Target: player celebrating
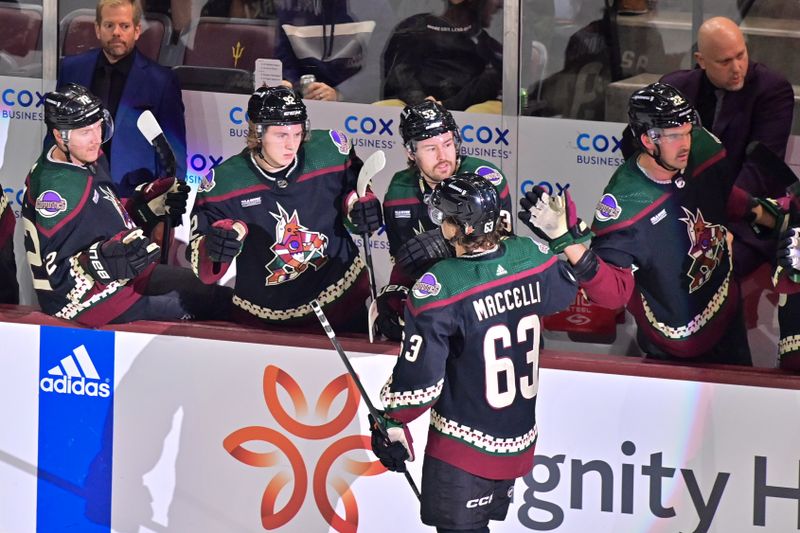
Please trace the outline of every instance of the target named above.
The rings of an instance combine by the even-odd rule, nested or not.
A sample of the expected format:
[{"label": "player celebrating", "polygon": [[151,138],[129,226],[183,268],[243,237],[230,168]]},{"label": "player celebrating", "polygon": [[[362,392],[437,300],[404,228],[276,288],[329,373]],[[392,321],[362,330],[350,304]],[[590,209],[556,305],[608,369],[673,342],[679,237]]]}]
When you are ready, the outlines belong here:
[{"label": "player celebrating", "polygon": [[615,172],[598,203],[592,229],[596,236],[589,251],[575,239],[584,239],[589,231],[582,229],[568,197],[549,197],[540,187],[522,198],[520,218],[558,252],[563,250],[590,299],[602,306],[616,308],[626,304],[637,322],[637,342],[648,357],[747,365],[751,364],[737,281],[732,276],[731,237],[726,225],[733,219],[749,219],[757,227],[785,229],[788,222],[784,212],[771,201],[755,200],[733,184],[735,176],[730,172],[721,142],[700,126],[695,109],[676,88],[657,82],[635,92],[629,100],[629,122],[640,150]]},{"label": "player celebrating", "polygon": [[461,141],[458,127],[450,112],[440,104],[428,99],[418,104],[405,107],[401,113],[400,130],[407,153],[409,166],[392,177],[384,202],[387,235],[391,254],[396,263],[387,286],[383,288],[377,302],[379,311],[378,328],[387,338],[398,341],[402,328],[400,319],[407,289],[418,275],[439,258],[452,255],[442,238],[441,233],[428,216],[426,200],[438,183],[456,173],[467,172],[476,173],[490,182],[498,191],[501,207],[510,221],[511,200],[506,180],[501,171],[489,162],[473,157],[459,155]]},{"label": "player celebrating", "polygon": [[496,189],[480,175],[465,173],[443,180],[434,190],[429,200],[431,220],[441,224],[442,236],[454,246],[456,257],[443,259],[422,275],[410,291],[401,355],[381,395],[388,442],[372,423],[374,452],[388,469],[404,471],[404,460],[414,454],[405,424],[432,409],[422,476],[421,521],[442,531],[488,532],[488,520],[504,520],[510,502],[515,478],[531,472],[537,433],[535,410],[538,382],[540,317],[566,308],[575,296],[578,286],[567,265],[526,237],[505,237],[500,218],[500,203]]},{"label": "player celebrating", "polygon": [[220,279],[237,256],[237,273],[234,291],[234,312],[242,321],[257,325],[283,325],[303,328],[318,325],[309,303],[316,298],[323,306],[337,329],[366,332],[367,317],[364,304],[369,292],[368,277],[357,248],[346,227],[348,222],[356,233],[372,232],[382,225],[381,204],[371,192],[359,200],[355,191],[361,163],[345,135],[338,131],[318,130],[310,131],[306,108],[300,97],[290,89],[281,86],[259,88],[249,99],[248,114],[256,128],[258,143],[225,161],[209,173],[201,183],[193,212],[193,236],[187,253],[196,274],[207,284]]},{"label": "player celebrating", "polygon": [[27,178],[22,211],[25,227],[25,247],[39,304],[46,313],[92,326],[143,319],[224,318],[225,302],[231,295],[223,289],[210,290],[196,281],[188,270],[154,264],[159,255],[159,247],[148,239],[145,232],[167,215],[177,224],[185,208],[189,187],[171,177],[141,185],[124,206],[108,173],[108,165],[100,147],[113,133],[113,121],[99,99],[79,84],[69,84],[44,96],[45,122],[55,138],[55,146],[46,149],[32,168]]},{"label": "player celebrating", "polygon": [[15,217],[1,184],[0,187],[0,303],[9,304],[19,304],[19,296],[18,283],[16,277],[16,266],[13,245],[13,235],[15,224]]}]

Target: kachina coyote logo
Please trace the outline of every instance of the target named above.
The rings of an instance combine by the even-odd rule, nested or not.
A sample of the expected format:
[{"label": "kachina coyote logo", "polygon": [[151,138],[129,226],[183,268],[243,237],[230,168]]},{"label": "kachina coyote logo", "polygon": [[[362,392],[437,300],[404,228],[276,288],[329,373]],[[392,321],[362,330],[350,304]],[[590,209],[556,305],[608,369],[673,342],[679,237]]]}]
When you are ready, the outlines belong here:
[{"label": "kachina coyote logo", "polygon": [[317,270],[328,260],[324,253],[329,239],[323,233],[310,231],[300,223],[296,210],[290,215],[277,203],[279,214],[271,213],[274,218],[278,221],[276,225],[276,242],[270,247],[276,257],[266,265],[268,274],[265,285],[277,285],[295,279],[311,266]]},{"label": "kachina coyote logo", "polygon": [[689,285],[689,293],[694,292],[704,285],[711,277],[714,270],[720,262],[726,243],[726,230],[722,225],[707,223],[699,209],[695,215],[683,208],[687,218],[681,218],[687,225],[687,230],[691,245],[688,254],[693,260],[687,274],[691,281]]}]

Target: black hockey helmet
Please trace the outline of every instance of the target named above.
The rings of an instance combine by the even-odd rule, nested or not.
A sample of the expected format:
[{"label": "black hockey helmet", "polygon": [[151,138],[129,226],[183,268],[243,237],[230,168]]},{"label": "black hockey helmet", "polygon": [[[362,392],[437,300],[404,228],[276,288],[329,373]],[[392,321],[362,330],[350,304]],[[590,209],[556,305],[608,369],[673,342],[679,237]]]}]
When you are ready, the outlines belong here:
[{"label": "black hockey helmet", "polygon": [[439,226],[446,219],[451,218],[461,229],[463,234],[467,236],[479,236],[489,234],[497,227],[501,212],[499,196],[494,186],[486,178],[471,172],[465,172],[447,178],[436,186],[428,201],[430,219]]},{"label": "black hockey helmet", "polygon": [[656,139],[658,130],[677,127],[689,123],[700,126],[699,116],[695,108],[679,90],[665,83],[655,82],[634,92],[629,100],[628,110],[629,124],[638,143],[642,134],[647,134]]},{"label": "black hockey helmet", "polygon": [[272,125],[283,125],[302,124],[305,132],[309,130],[309,124],[307,110],[300,95],[290,88],[283,86],[268,87],[264,86],[256,90],[249,99],[247,111],[250,120],[256,125],[258,134],[260,139],[265,127]]},{"label": "black hockey helmet", "polygon": [[103,119],[103,143],[112,137],[114,129],[113,120],[108,111],[104,108],[101,100],[87,89],[79,84],[69,83],[59,89],[45,94],[44,99],[44,112],[45,122],[49,129],[58,129],[62,138],[66,144],[69,138],[69,131],[91,125]]},{"label": "black hockey helmet", "polygon": [[451,113],[440,104],[431,100],[425,100],[417,104],[406,106],[401,113],[400,124],[400,132],[405,146],[409,151],[414,151],[414,141],[419,141],[440,135],[449,131],[453,132],[457,150],[460,146],[461,141],[458,127]]}]

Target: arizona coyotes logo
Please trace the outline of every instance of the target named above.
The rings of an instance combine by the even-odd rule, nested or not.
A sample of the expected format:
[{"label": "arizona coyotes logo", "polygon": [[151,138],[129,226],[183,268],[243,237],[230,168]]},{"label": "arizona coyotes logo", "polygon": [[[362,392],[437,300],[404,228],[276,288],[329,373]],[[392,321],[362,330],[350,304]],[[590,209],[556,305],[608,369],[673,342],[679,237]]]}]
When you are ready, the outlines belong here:
[{"label": "arizona coyotes logo", "polygon": [[311,265],[316,271],[328,260],[324,253],[329,239],[324,234],[310,231],[299,222],[296,210],[289,216],[282,206],[278,203],[279,214],[270,213],[278,221],[276,225],[276,242],[270,247],[276,257],[266,265],[268,274],[266,285],[275,285],[295,279]]},{"label": "arizona coyotes logo", "polygon": [[688,254],[693,260],[687,274],[690,279],[689,292],[694,292],[704,285],[710,278],[714,270],[720,262],[726,245],[726,229],[720,225],[707,223],[699,209],[695,216],[686,209],[682,208],[687,217],[679,219],[687,224],[687,230],[691,244]]}]

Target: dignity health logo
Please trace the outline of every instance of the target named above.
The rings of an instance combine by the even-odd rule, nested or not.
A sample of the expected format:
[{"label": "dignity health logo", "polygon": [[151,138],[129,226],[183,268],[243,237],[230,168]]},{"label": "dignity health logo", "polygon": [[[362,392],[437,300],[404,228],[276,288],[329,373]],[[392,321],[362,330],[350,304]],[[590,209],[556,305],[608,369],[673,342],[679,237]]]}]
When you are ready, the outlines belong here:
[{"label": "dignity health logo", "polygon": [[[309,472],[308,458],[301,455],[296,439],[320,440],[336,437],[352,422],[357,414],[360,397],[354,380],[346,373],[332,380],[320,394],[313,414],[309,412],[307,400],[299,384],[285,371],[272,365],[265,368],[263,379],[263,392],[267,410],[286,433],[262,426],[249,426],[235,430],[224,439],[223,447],[232,457],[249,466],[270,469],[271,478],[267,483],[262,495],[260,512],[262,527],[266,530],[278,529],[291,521],[303,506],[310,484],[317,508],[324,519],[333,529],[341,533],[355,533],[358,528],[358,510],[355,497],[345,476],[369,476],[383,473],[387,470],[377,461],[364,462],[345,457],[338,467],[337,460],[349,452],[371,450],[370,438],[362,435],[343,436],[327,446],[313,466],[313,473]],[[328,487],[337,493],[344,508],[345,517],[338,515],[328,496]],[[284,408],[278,394],[278,384],[286,391],[293,405],[294,417]],[[340,412],[334,415],[329,411],[340,393],[345,393],[345,400]],[[278,450],[266,452],[250,450],[254,442],[257,448],[266,443]],[[280,495],[289,484],[293,487],[288,497]],[[278,501],[286,502],[278,509]],[[306,424],[323,420],[320,424]]]},{"label": "dignity health logo", "polygon": [[110,384],[101,382],[101,378],[85,346],[81,345],[74,349],[73,353],[62,358],[59,363],[48,370],[47,375],[40,380],[40,389],[44,392],[106,398],[110,396]]}]

